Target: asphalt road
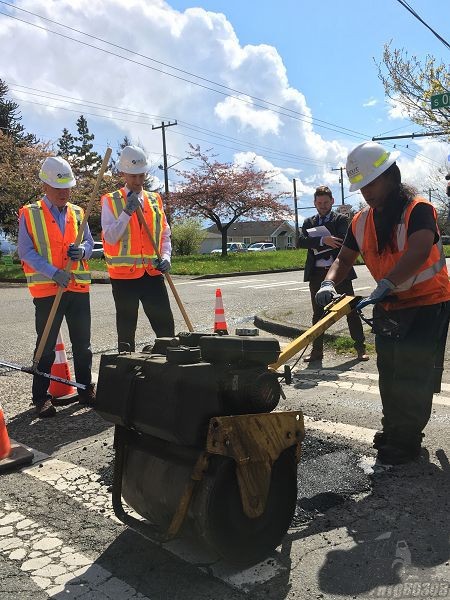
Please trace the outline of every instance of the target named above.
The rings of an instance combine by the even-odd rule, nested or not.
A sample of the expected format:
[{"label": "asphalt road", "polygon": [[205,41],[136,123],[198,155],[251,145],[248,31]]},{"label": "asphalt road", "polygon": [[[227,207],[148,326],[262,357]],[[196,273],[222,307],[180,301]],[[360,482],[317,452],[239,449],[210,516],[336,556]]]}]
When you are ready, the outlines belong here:
[{"label": "asphalt road", "polygon": [[[59,598],[112,599],[220,599],[349,598],[364,597],[429,598],[450,596],[449,499],[450,495],[449,436],[450,376],[445,372],[443,392],[435,397],[432,419],[426,429],[426,450],[420,460],[410,465],[382,470],[376,467],[370,441],[380,422],[380,404],[374,360],[359,364],[351,357],[327,353],[320,369],[295,366],[292,386],[284,386],[286,397],[277,408],[304,411],[306,435],[298,471],[298,497],[296,514],[289,532],[272,558],[246,571],[234,570],[185,539],[159,545],[142,537],[118,523],[113,514],[110,499],[113,429],[93,411],[76,404],[60,409],[53,420],[36,420],[29,406],[31,377],[18,372],[0,370],[0,399],[7,418],[9,436],[35,449],[35,464],[23,471],[0,475],[0,600]],[[212,331],[216,288],[221,287],[228,328],[252,326],[254,314],[277,315],[307,324],[311,317],[307,285],[302,282],[303,272],[203,280],[174,279],[196,331]],[[35,340],[32,303],[26,288],[6,285],[0,289],[0,358],[30,365]],[[114,305],[108,284],[92,287],[92,310],[94,367],[97,371],[101,353],[116,348]],[[355,292],[365,295],[374,285],[364,268],[360,268]],[[139,321],[137,339],[142,346],[153,339],[144,318]],[[187,329],[175,304],[176,330]],[[64,334],[70,357],[68,333]]]}]

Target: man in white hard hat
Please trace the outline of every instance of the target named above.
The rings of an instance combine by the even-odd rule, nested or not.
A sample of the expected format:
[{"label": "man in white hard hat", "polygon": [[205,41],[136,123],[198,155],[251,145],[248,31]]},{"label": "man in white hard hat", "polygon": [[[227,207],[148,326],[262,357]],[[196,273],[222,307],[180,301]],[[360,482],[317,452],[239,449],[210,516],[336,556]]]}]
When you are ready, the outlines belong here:
[{"label": "man in white hard hat", "polygon": [[[49,157],[43,162],[39,175],[43,188],[44,196],[36,202],[22,206],[20,212],[19,223],[18,252],[35,308],[35,320],[37,336],[37,349],[59,286],[64,289],[42,356],[36,368],[42,372],[49,373],[55,357],[55,346],[63,318],[66,318],[72,346],[76,382],[86,385],[86,389],[70,401],[78,400],[84,404],[90,402],[96,397],[91,377],[92,353],[90,343],[90,330],[91,326],[89,293],[90,275],[86,261],[92,253],[93,239],[87,224],[81,245],[74,245],[84,214],[82,208],[69,202],[71,188],[77,183],[68,162],[60,157]],[[48,392],[50,379],[34,375],[32,389],[32,400],[39,418],[52,417],[56,412],[55,405],[69,403],[52,399]],[[65,266],[71,260],[71,271],[66,273]]]},{"label": "man in white hard hat", "polygon": [[[174,336],[174,322],[163,274],[171,269],[171,234],[164,210],[160,194],[145,191],[143,187],[149,167],[144,151],[136,146],[127,146],[122,150],[117,167],[125,184],[122,188],[102,196],[102,210],[101,217],[104,252],[111,283],[116,310],[116,320],[119,351],[135,351],[135,335],[140,301],[145,313],[157,337]],[[154,248],[145,229],[141,226],[136,211],[140,207],[161,257],[159,262]]]},{"label": "man in white hard hat", "polygon": [[335,286],[345,277],[360,252],[377,285],[369,296],[356,305],[359,310],[370,304],[375,305],[372,324],[376,337],[377,363],[379,373],[379,386],[383,409],[382,430],[376,433],[374,440],[378,460],[383,464],[403,464],[415,459],[420,455],[423,431],[431,415],[433,393],[439,392],[450,311],[450,285],[438,227],[436,210],[426,199],[419,197],[414,189],[402,183],[395,157],[376,142],[366,142],[353,149],[348,156],[346,168],[351,191],[360,190],[368,206],[355,215],[338,256],[328,272],[315,300],[324,307],[335,296]]}]

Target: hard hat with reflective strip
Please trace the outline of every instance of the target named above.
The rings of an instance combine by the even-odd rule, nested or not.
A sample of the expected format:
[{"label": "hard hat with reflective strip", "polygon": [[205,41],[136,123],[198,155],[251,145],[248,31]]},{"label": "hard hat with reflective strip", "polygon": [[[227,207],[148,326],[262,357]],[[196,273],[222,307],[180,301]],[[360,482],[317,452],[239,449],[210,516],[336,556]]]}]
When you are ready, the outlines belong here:
[{"label": "hard hat with reflective strip", "polygon": [[117,166],[118,170],[123,173],[135,175],[145,173],[149,170],[150,164],[149,166],[145,152],[140,148],[136,146],[127,146],[123,148]]},{"label": "hard hat with reflective strip", "polygon": [[71,188],[76,185],[76,181],[70,165],[66,160],[60,157],[47,157],[42,165],[39,175],[40,180],[54,188],[60,189]]},{"label": "hard hat with reflective strip", "polygon": [[399,154],[398,152],[389,153],[380,144],[370,141],[359,145],[350,152],[347,158],[346,169],[347,175],[350,182],[349,192],[356,191],[375,180],[380,175],[388,169],[396,160]]}]

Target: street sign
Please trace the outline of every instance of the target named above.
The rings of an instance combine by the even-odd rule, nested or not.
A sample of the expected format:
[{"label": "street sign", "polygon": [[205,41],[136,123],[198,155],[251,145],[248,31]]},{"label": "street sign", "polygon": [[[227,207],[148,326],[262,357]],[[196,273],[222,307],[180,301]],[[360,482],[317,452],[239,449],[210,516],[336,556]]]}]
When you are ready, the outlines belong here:
[{"label": "street sign", "polygon": [[434,109],[442,108],[446,108],[450,107],[450,92],[446,92],[441,94],[431,96],[431,108]]},{"label": "street sign", "polygon": [[347,204],[343,204],[345,205],[337,205],[335,208],[336,212],[343,214],[348,217],[350,217],[352,206]]}]

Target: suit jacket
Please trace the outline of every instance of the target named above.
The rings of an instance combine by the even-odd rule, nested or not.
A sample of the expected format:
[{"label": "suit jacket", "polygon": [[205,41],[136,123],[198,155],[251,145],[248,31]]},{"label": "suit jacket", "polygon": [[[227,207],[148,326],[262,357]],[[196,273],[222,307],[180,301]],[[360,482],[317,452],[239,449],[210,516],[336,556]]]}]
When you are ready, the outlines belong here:
[{"label": "suit jacket", "polygon": [[[320,237],[310,237],[306,230],[318,226],[320,217],[317,215],[306,219],[303,223],[299,240],[298,247],[308,249],[307,257],[304,272],[304,281],[310,281],[312,272],[315,265],[316,256],[312,249],[323,250],[328,247],[326,245],[320,246]],[[348,218],[344,215],[331,211],[330,218],[325,224],[331,235],[344,239],[349,225]],[[329,252],[323,252],[320,256],[321,259],[327,259],[331,257],[335,259],[339,252],[339,249],[329,248]],[[357,277],[353,267],[346,278],[351,280]]]}]

